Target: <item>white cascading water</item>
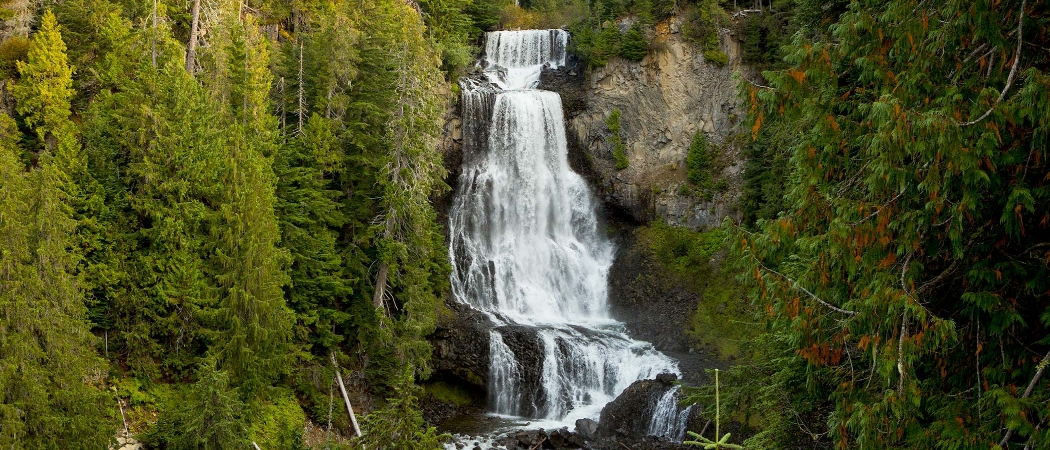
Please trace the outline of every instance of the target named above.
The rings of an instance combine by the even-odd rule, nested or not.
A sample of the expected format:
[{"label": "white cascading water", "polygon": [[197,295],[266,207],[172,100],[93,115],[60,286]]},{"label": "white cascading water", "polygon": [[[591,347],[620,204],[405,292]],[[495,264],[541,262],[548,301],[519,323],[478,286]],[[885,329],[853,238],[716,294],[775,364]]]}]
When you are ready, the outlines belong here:
[{"label": "white cascading water", "polygon": [[648,435],[666,437],[678,442],[682,441],[685,435],[687,422],[695,404],[682,409],[679,405],[681,386],[675,386],[666,392],[656,404],[649,424]]},{"label": "white cascading water", "polygon": [[[602,407],[636,380],[650,378],[664,372],[679,373],[676,362],[655,350],[650,344],[628,338],[622,324],[609,317],[607,303],[608,275],[615,249],[599,227],[594,199],[583,179],[569,168],[561,100],[559,94],[536,89],[543,66],[558,68],[565,64],[568,33],[561,30],[487,32],[484,65],[487,82],[466,79],[461,82],[465,137],[463,170],[450,216],[450,259],[454,270],[451,279],[454,298],[488,314],[498,325],[490,335],[489,407],[493,413],[570,425],[578,418],[596,418]],[[530,358],[542,360],[523,362],[522,339],[536,349]]]}]

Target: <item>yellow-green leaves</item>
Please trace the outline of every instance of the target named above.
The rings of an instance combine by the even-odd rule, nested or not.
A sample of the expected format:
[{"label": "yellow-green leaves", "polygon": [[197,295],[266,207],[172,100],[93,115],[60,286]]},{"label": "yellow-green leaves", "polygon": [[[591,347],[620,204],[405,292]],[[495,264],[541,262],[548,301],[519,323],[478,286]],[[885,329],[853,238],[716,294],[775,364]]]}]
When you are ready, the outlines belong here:
[{"label": "yellow-green leaves", "polygon": [[41,27],[32,37],[26,62],[18,61],[17,66],[22,78],[12,88],[12,93],[18,102],[17,112],[25,116],[26,124],[33,128],[41,138],[46,140],[48,135],[65,132],[64,128],[70,126],[70,101],[74,93],[72,86],[73,68],[69,66],[66,54],[66,46],[62,39],[57,21],[53,13],[49,9],[43,15]]}]

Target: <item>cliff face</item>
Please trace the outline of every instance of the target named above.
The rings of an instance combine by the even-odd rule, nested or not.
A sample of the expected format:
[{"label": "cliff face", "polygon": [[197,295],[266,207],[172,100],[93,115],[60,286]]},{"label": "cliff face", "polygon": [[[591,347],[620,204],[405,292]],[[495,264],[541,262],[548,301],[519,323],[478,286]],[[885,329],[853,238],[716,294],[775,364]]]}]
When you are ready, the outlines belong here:
[{"label": "cliff face", "polygon": [[[700,50],[683,39],[677,18],[658,26],[649,54],[640,63],[614,58],[605,66],[585,75],[578,68],[545,75],[543,88],[559,91],[563,95],[572,149],[587,163],[592,180],[607,204],[645,223],[658,217],[670,224],[702,229],[718,226],[725,216],[738,217],[732,207],[740,192],[742,165],[738,146],[726,144],[746,110],[738,98],[736,71],[747,70],[741,64],[739,42],[728,36],[722,36],[722,49],[730,58],[723,68],[707,61]],[[703,201],[695,193],[683,188],[687,181],[686,155],[693,137],[698,130],[705,134],[716,157],[714,180],[725,180],[728,189],[714,194],[709,201]],[[628,168],[617,171],[606,118],[617,108],[622,112],[620,137],[626,147]]]}]

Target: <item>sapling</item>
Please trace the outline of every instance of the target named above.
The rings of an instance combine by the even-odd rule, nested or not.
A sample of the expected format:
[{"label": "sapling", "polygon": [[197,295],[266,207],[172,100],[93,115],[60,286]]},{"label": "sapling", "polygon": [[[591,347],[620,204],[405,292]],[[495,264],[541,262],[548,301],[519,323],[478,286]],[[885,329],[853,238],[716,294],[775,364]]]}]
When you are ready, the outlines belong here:
[{"label": "sapling", "polygon": [[715,421],[716,426],[715,433],[715,440],[711,440],[704,437],[697,433],[690,431],[686,432],[696,440],[682,442],[687,445],[692,445],[701,446],[706,450],[731,449],[743,449],[744,447],[734,444],[727,443],[731,433],[727,433],[720,436],[720,404],[719,383],[718,376],[719,370],[715,369],[716,412]]}]

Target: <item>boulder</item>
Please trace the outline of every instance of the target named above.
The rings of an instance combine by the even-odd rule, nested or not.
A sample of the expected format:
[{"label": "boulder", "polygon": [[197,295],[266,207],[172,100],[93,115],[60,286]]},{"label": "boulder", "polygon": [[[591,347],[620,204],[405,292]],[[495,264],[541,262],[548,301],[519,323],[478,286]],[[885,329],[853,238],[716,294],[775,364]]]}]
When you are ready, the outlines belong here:
[{"label": "boulder", "polygon": [[598,426],[598,422],[588,418],[575,420],[575,432],[587,440],[594,440],[597,436]]},{"label": "boulder", "polygon": [[666,385],[673,385],[678,379],[677,374],[671,373],[662,373],[657,375],[655,380]]},{"label": "boulder", "polygon": [[615,399],[604,407],[601,412],[597,430],[597,434],[602,437],[640,439],[646,436],[649,428],[649,420],[658,401],[671,387],[661,382],[654,380],[641,380],[633,383]]}]

